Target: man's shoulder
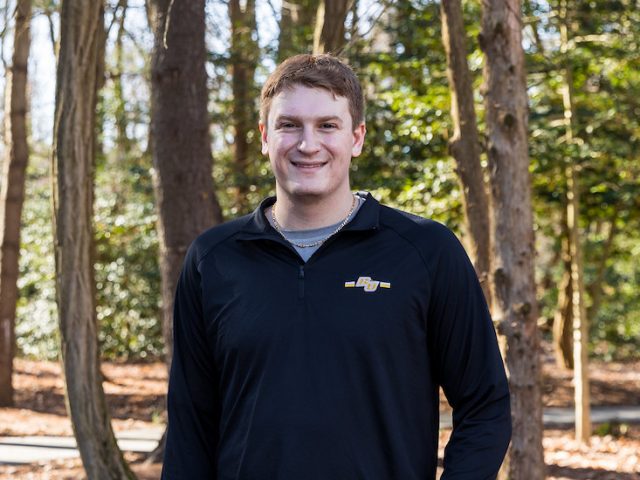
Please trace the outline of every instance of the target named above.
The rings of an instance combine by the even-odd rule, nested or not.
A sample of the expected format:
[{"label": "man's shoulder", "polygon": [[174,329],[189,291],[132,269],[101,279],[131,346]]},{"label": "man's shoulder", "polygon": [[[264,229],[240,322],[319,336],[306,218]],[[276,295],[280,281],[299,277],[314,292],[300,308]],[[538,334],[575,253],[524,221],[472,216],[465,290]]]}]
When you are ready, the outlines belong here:
[{"label": "man's shoulder", "polygon": [[435,243],[447,243],[456,238],[455,234],[445,225],[435,220],[422,217],[418,215],[385,205],[381,205],[380,216],[380,220],[381,226],[392,229],[399,235],[403,237],[409,241],[418,245],[428,245],[433,247]]},{"label": "man's shoulder", "polygon": [[198,263],[209,253],[219,245],[232,238],[246,226],[251,220],[253,214],[248,214],[225,222],[214,226],[201,233],[192,243],[190,249],[191,254]]}]

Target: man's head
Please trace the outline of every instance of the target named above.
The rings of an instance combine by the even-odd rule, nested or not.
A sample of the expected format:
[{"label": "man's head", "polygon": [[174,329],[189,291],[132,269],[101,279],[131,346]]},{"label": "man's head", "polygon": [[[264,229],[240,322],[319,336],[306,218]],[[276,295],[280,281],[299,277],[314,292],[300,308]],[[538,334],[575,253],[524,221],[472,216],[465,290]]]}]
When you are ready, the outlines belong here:
[{"label": "man's head", "polygon": [[313,55],[309,54],[301,54],[289,58],[282,62],[269,77],[262,89],[261,96],[260,121],[266,126],[273,98],[283,91],[298,85],[326,90],[332,93],[334,97],[345,97],[348,101],[353,130],[364,121],[364,103],[362,89],[359,81],[352,69],[336,57],[326,54]]},{"label": "man's head", "polygon": [[285,60],[268,79],[262,91],[262,96],[260,129],[263,153],[268,155],[276,180],[276,190],[278,197],[298,198],[350,199],[349,168],[352,157],[360,156],[366,131],[364,121],[362,92],[358,79],[350,68],[336,58],[328,55],[299,55]]}]

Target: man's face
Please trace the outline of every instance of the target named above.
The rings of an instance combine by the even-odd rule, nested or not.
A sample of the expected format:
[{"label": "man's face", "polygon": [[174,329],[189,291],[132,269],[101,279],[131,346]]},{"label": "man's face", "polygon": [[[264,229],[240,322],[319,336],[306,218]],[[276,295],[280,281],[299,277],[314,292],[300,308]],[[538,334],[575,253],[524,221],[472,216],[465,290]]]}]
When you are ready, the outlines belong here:
[{"label": "man's face", "polygon": [[272,99],[266,125],[260,123],[260,129],[262,140],[262,152],[269,155],[270,163],[276,179],[278,193],[296,197],[313,196],[323,198],[342,194],[350,190],[349,179],[349,169],[351,158],[360,155],[366,130],[364,123],[353,128],[347,97],[335,96],[328,90],[297,85],[292,88],[283,90]]}]

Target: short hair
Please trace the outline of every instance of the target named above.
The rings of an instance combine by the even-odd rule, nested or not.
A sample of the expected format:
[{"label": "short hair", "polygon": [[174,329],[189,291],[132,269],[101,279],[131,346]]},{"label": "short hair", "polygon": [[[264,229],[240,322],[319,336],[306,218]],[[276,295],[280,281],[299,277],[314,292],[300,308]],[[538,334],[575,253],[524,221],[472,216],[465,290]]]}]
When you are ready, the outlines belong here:
[{"label": "short hair", "polygon": [[339,58],[328,54],[301,54],[290,57],[283,61],[267,79],[261,91],[260,108],[260,120],[266,125],[272,99],[282,91],[300,85],[312,88],[321,88],[329,91],[335,96],[347,97],[352,121],[353,130],[364,121],[364,102],[362,88],[356,75],[352,69]]}]

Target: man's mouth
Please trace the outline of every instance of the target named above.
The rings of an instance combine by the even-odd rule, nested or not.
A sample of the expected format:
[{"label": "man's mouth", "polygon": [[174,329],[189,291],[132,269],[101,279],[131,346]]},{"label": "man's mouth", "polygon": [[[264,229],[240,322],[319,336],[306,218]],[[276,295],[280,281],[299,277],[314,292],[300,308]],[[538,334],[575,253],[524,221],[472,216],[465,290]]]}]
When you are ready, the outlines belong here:
[{"label": "man's mouth", "polygon": [[312,169],[319,168],[325,165],[326,165],[327,162],[303,162],[291,161],[291,162],[295,167],[305,169]]}]

